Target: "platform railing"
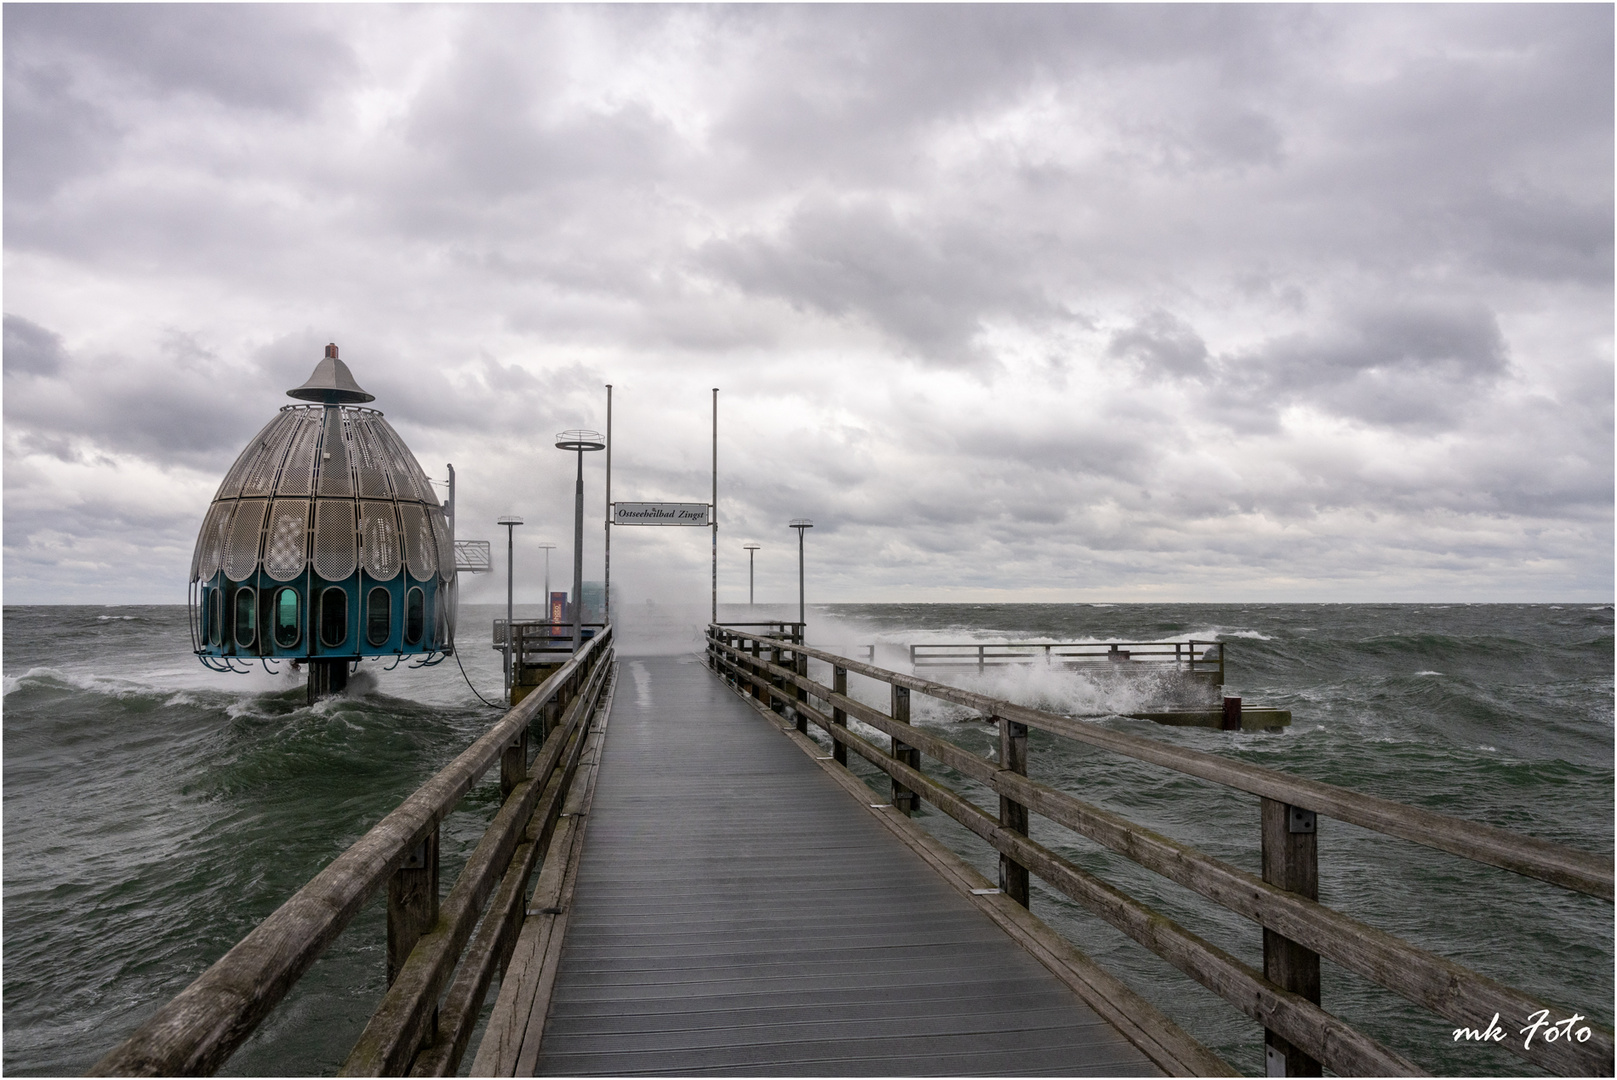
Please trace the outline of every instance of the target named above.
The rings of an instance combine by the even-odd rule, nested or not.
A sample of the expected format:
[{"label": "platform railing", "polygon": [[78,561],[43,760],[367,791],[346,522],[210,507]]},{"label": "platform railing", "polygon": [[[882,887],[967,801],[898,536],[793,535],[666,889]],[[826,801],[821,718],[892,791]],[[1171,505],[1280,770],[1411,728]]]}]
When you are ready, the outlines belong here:
[{"label": "platform railing", "polygon": [[803,643],[805,623],[789,621],[777,620],[773,621],[743,622],[726,622],[715,624],[722,627],[743,630],[763,628],[759,633],[766,637],[783,640],[799,644]]},{"label": "platform railing", "polygon": [[1225,672],[1225,643],[1217,641],[1192,641],[1145,642],[1058,642],[1036,641],[985,643],[913,643],[908,647],[911,669],[975,667],[980,672],[1001,667],[1041,662],[1046,666],[1063,666],[1103,663],[1126,663],[1167,664],[1197,674],[1207,674],[1215,685],[1223,685]]},{"label": "platform railing", "polygon": [[[490,984],[507,962],[525,916],[526,883],[544,860],[594,713],[613,675],[614,635],[607,625],[517,706],[367,832],[96,1065],[90,1075],[205,1075],[217,1071],[260,1024],[373,896],[387,886],[387,992],[340,1071],[348,1075],[453,1075],[466,1048]],[[450,891],[440,901],[439,832],[442,821],[494,764],[499,763],[503,801]]]},{"label": "platform railing", "polygon": [[[1006,702],[981,694],[859,662],[831,652],[711,624],[707,634],[707,657],[715,672],[807,733],[811,723],[831,739],[834,759],[845,766],[849,749],[889,775],[894,808],[911,813],[922,799],[964,826],[1000,853],[1001,890],[1026,907],[1031,873],[1101,917],[1264,1026],[1269,1075],[1319,1075],[1322,1066],[1342,1075],[1416,1075],[1420,1067],[1320,1007],[1319,968],[1321,955],[1458,1024],[1481,1032],[1494,1016],[1527,1020],[1542,1011],[1552,1024],[1575,1015],[1318,903],[1317,816],[1324,815],[1609,901],[1614,898],[1612,858],[1291,775]],[[1259,796],[1263,874],[1253,875],[1028,776],[1028,733],[1030,727]],[[1029,814],[1038,814],[1260,925],[1263,931],[1263,969],[1254,968],[1028,837]],[[1526,1046],[1520,1038],[1491,1043],[1560,1075],[1613,1075],[1613,1032],[1581,1019],[1567,1036]],[[998,761],[985,758],[909,723],[912,692],[974,709],[1000,729]],[[985,785],[1000,797],[996,816],[920,769],[921,755]],[[890,686],[890,709],[884,712],[847,695],[850,672]],[[847,727],[851,716],[891,739],[886,750]],[[831,685],[809,678],[810,658],[830,665]]]}]

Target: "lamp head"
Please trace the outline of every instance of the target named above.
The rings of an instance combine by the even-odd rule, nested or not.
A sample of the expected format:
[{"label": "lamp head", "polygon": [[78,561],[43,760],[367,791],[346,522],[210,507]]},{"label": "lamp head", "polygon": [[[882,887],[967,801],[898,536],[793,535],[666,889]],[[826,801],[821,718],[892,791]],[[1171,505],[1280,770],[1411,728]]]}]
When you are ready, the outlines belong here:
[{"label": "lamp head", "polygon": [[506,515],[497,519],[497,524],[507,526],[518,526],[524,523],[522,517],[511,515]]},{"label": "lamp head", "polygon": [[809,519],[794,519],[788,524],[790,528],[804,529],[813,527],[813,522]]},{"label": "lamp head", "polygon": [[605,443],[601,434],[592,430],[584,429],[570,429],[557,434],[555,444],[557,448],[570,451],[596,451],[605,449]]}]

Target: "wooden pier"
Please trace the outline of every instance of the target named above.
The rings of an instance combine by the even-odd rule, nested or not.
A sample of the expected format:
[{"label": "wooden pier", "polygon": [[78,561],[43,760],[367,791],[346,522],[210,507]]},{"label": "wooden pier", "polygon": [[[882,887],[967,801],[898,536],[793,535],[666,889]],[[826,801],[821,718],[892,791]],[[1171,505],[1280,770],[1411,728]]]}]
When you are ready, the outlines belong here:
[{"label": "wooden pier", "polygon": [[565,901],[569,920],[555,975],[532,999],[503,994],[491,1020],[473,1074],[988,1075],[1019,1073],[1155,1075],[1154,1063],[1039,963],[879,819],[896,811],[857,800],[804,752],[692,659],[650,658],[627,661],[606,738],[607,768],[594,793],[576,891]]},{"label": "wooden pier", "polygon": [[[1320,959],[1326,958],[1457,1024],[1483,1028],[1490,1015],[1571,1014],[1333,910],[1318,898],[1317,822],[1330,817],[1611,902],[1613,859],[977,694],[806,646],[800,624],[709,627],[704,656],[618,660],[610,625],[549,673],[483,735],[96,1065],[97,1075],[216,1072],[369,899],[387,896],[388,989],[340,1070],[345,1075],[454,1075],[470,1053],[472,1075],[771,1075],[1230,1074],[1230,1066],[1029,911],[1029,880],[1036,876],[1155,952],[1262,1026],[1270,1075],[1417,1075],[1420,1066],[1320,1007]],[[1243,871],[1029,776],[1029,728],[1220,785],[1261,803],[1261,875]],[[1263,939],[1263,968],[1253,967],[1033,840],[1028,826],[1035,815],[1075,832],[1249,920]],[[448,893],[438,880],[438,824],[496,764],[504,800]],[[1611,1075],[1612,1031],[1591,1023],[1563,1040],[1497,1046],[1499,1071],[1513,1071],[1511,1052],[1558,1075]],[[983,758],[908,720],[916,693],[975,710],[1001,732],[997,756]],[[987,880],[911,818],[922,802],[960,822],[999,855],[999,880]],[[997,815],[948,786],[964,777],[998,797]],[[882,686],[886,708],[849,693],[850,675]],[[846,768],[853,754],[887,775],[878,790]],[[496,983],[498,990],[480,1039],[478,1021]]]}]

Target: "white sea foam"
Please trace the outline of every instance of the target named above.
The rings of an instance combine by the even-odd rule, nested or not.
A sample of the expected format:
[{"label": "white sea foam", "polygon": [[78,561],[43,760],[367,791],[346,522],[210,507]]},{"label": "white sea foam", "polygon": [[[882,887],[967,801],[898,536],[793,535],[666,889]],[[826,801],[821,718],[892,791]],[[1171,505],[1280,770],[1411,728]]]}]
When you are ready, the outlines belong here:
[{"label": "white sea foam", "polygon": [[1441,676],[1444,673],[1433,670],[1422,670],[1412,673],[1417,677]]}]

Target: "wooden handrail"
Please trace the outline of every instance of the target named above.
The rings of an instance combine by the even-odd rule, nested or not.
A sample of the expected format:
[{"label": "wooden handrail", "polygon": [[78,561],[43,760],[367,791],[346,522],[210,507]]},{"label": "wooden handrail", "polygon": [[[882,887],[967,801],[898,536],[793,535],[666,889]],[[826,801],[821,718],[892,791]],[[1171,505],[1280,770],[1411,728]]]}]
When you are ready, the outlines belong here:
[{"label": "wooden handrail", "polygon": [[252,1032],[394,872],[484,774],[536,716],[582,668],[608,649],[613,630],[607,627],[457,757],[400,804],[94,1066],[89,1075],[202,1075],[214,1073]]},{"label": "wooden handrail", "polygon": [[579,728],[585,725],[604,684],[608,664],[596,664],[585,689],[573,698],[557,728],[552,731],[520,790],[514,789],[466,863],[455,884],[441,906],[437,924],[422,936],[338,1073],[349,1076],[403,1075],[421,1043],[432,1013],[483,910],[485,902],[502,877],[538,803],[544,785]]},{"label": "wooden handrail", "polygon": [[[1527,1017],[1544,1008],[1559,1016],[1566,1012],[1321,905],[988,760],[839,692],[843,676],[830,688],[807,677],[798,666],[773,663],[728,645],[709,631],[716,661],[734,676],[778,700],[799,717],[822,727],[837,747],[847,746],[941,809],[1006,856],[1027,867],[1311,1055],[1340,1072],[1403,1073],[1415,1066],[1354,1031],[1305,1000],[1282,990],[1201,939],[998,822],[955,792],[852,732],[836,716],[852,716],[1024,806],[1368,978],[1446,1017],[1466,1025],[1493,1014]],[[1505,1046],[1522,1057],[1572,1075],[1609,1075],[1613,1060],[1612,1032],[1591,1024],[1587,1043],[1559,1040],[1531,1054],[1509,1042]],[[851,670],[925,693],[934,685],[804,646],[791,651],[831,662],[834,673]],[[805,693],[825,702],[831,716],[805,703]],[[1007,716],[1013,708],[994,701],[990,716]],[[1285,781],[1286,775],[1260,770]]]},{"label": "wooden handrail", "polygon": [[1149,763],[1321,813],[1352,824],[1607,900],[1614,900],[1614,858],[1289,774],[1063,717],[948,685],[884,669],[812,647],[796,645],[793,650],[873,679],[978,710],[985,715],[1006,718]]}]

